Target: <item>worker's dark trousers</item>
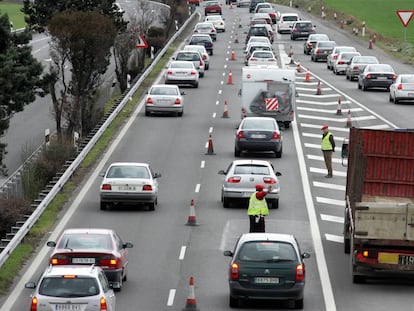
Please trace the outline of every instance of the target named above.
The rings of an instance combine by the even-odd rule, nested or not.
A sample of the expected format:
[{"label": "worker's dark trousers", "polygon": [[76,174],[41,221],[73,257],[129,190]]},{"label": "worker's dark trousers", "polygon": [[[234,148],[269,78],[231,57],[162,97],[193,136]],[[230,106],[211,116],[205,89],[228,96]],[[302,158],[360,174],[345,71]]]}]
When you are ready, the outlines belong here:
[{"label": "worker's dark trousers", "polygon": [[[265,232],[265,217],[263,216],[259,216],[249,215],[250,224],[250,228],[249,232]],[[259,217],[258,223],[256,220],[257,220],[256,217]]]}]

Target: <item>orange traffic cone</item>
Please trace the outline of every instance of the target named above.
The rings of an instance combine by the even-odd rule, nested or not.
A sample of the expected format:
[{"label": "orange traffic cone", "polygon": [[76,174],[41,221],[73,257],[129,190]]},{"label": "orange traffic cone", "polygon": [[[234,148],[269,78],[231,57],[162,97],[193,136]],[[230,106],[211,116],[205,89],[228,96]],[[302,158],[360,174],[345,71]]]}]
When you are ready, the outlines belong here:
[{"label": "orange traffic cone", "polygon": [[296,68],[298,73],[301,73],[302,71],[300,61],[297,61],[297,67]]},{"label": "orange traffic cone", "polygon": [[347,118],[346,127],[352,127],[351,112],[352,111],[348,110],[348,114]]},{"label": "orange traffic cone", "polygon": [[309,69],[307,69],[305,77],[305,82],[310,82],[310,73]]},{"label": "orange traffic cone", "polygon": [[233,61],[236,60],[235,54],[234,50],[232,50],[231,55],[231,59],[229,59]]},{"label": "orange traffic cone", "polygon": [[232,73],[230,70],[229,74],[227,84],[233,84],[233,80]]},{"label": "orange traffic cone", "polygon": [[210,133],[208,141],[208,145],[206,155],[215,155],[213,147],[213,142],[211,134]]},{"label": "orange traffic cone", "polygon": [[322,93],[320,83],[320,81],[318,81],[317,90],[316,91],[316,95],[321,95]]},{"label": "orange traffic cone", "polygon": [[195,211],[194,201],[192,198],[190,206],[190,213],[188,217],[188,220],[186,225],[191,226],[195,226],[197,225]]},{"label": "orange traffic cone", "polygon": [[224,109],[223,113],[222,118],[229,118],[228,112],[227,101],[225,101],[224,104]]},{"label": "orange traffic cone", "polygon": [[338,99],[338,104],[337,108],[336,115],[342,115],[341,104],[341,98]]},{"label": "orange traffic cone", "polygon": [[189,310],[195,311],[199,311],[198,307],[197,309],[195,294],[194,285],[194,278],[192,277],[190,277],[189,282],[189,294],[187,299],[185,308],[181,310],[184,311],[191,311]]}]

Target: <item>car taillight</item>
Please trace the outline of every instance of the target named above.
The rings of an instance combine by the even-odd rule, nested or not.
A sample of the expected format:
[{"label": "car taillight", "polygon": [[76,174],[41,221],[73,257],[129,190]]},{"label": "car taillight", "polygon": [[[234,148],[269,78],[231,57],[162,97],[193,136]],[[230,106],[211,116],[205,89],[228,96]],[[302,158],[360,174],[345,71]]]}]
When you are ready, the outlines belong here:
[{"label": "car taillight", "polygon": [[217,31],[214,29],[212,29],[211,32],[214,33]]},{"label": "car taillight", "polygon": [[365,78],[367,79],[371,79],[372,78],[371,74],[367,74]]},{"label": "car taillight", "polygon": [[167,75],[169,75],[173,74],[173,73],[170,69],[168,72],[167,70]]},{"label": "car taillight", "polygon": [[237,131],[236,138],[238,139],[245,138],[244,133],[243,131],[239,131],[238,133]]},{"label": "car taillight", "polygon": [[103,184],[101,189],[104,190],[112,190],[111,187],[111,185],[109,184]]},{"label": "car taillight", "polygon": [[50,264],[53,265],[66,265],[70,264],[69,259],[65,257],[61,256],[57,256],[50,259]]},{"label": "car taillight", "polygon": [[143,191],[152,191],[153,190],[151,185],[143,185]]},{"label": "car taillight", "polygon": [[338,61],[337,65],[338,64],[339,65],[343,65],[346,63],[343,61]]},{"label": "car taillight", "polygon": [[269,61],[273,62],[277,60],[274,58],[269,58],[268,61]]},{"label": "car taillight", "polygon": [[402,84],[401,83],[397,85],[397,89],[399,90],[402,90],[403,88]]},{"label": "car taillight", "polygon": [[202,58],[204,59],[202,60],[206,60],[207,59],[207,55],[203,54]]},{"label": "car taillight", "polygon": [[204,64],[203,61],[200,60],[199,65],[201,68]]},{"label": "car taillight", "polygon": [[147,99],[146,103],[149,104],[153,104],[153,102],[152,98],[147,98]]},{"label": "car taillight", "polygon": [[392,78],[394,81],[397,77],[395,74],[393,74]]},{"label": "car taillight", "polygon": [[114,269],[121,268],[121,261],[117,258],[111,255],[107,255],[109,256],[105,256],[99,259],[98,265],[102,267],[106,267],[110,269]]},{"label": "car taillight", "polygon": [[198,73],[195,71],[191,71],[191,75],[196,75]]},{"label": "car taillight", "polygon": [[227,181],[229,183],[239,183],[241,181],[241,177],[239,176],[232,176],[228,178]]},{"label": "car taillight", "polygon": [[257,61],[257,59],[256,58],[252,58],[252,57],[248,60],[251,61]]},{"label": "car taillight", "polygon": [[267,184],[276,184],[276,180],[270,177],[264,177],[263,180],[264,183]]},{"label": "car taillight", "polygon": [[338,55],[336,54],[335,55],[334,54],[332,58],[334,59],[337,59],[338,57]]},{"label": "car taillight", "polygon": [[33,298],[32,296],[31,305],[30,311],[37,311],[37,306],[38,300],[36,296],[34,296]]},{"label": "car taillight", "polygon": [[320,54],[321,52],[318,48],[315,52],[315,54]]},{"label": "car taillight", "polygon": [[103,297],[101,297],[100,300],[100,311],[105,311],[109,310],[107,308],[107,303],[105,298]]},{"label": "car taillight", "polygon": [[177,105],[181,104],[181,101],[178,97],[175,101],[176,106]]},{"label": "car taillight", "polygon": [[303,264],[298,264],[296,267],[296,281],[303,281],[305,278],[305,268]]},{"label": "car taillight", "polygon": [[238,280],[239,278],[239,267],[237,263],[232,263],[230,267],[230,279],[233,280]]},{"label": "car taillight", "polygon": [[272,137],[272,139],[280,139],[281,137],[279,132],[278,131],[274,131],[276,132],[273,132]]}]

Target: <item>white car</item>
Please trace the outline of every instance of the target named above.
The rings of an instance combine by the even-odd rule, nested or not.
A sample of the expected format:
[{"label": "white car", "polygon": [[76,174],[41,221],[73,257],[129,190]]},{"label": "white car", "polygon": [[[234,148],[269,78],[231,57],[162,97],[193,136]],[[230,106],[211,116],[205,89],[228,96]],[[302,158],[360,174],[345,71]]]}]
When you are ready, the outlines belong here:
[{"label": "white car", "polygon": [[148,163],[128,162],[117,162],[110,164],[106,171],[99,174],[103,179],[100,186],[100,206],[101,210],[105,210],[109,206],[115,206],[123,203],[130,204],[147,204],[150,210],[155,210],[155,206],[157,205],[158,193],[158,181],[157,179],[161,177],[161,174],[153,171]]},{"label": "white car", "polygon": [[280,16],[279,20],[277,22],[277,32],[280,33],[291,33],[291,31],[292,27],[295,22],[300,20],[299,15],[295,13],[282,13]]},{"label": "white car", "polygon": [[207,70],[209,69],[210,59],[209,54],[205,48],[205,46],[203,45],[186,45],[185,47],[184,45],[183,51],[196,51],[200,53],[204,62],[205,66],[204,65],[206,71]]},{"label": "white car", "polygon": [[255,43],[263,43],[267,44],[271,47],[272,45],[269,38],[264,36],[251,36],[248,41],[246,45],[246,50],[247,50],[250,44]]},{"label": "white car", "polygon": [[394,102],[396,105],[402,101],[409,101],[414,102],[414,74],[399,74],[393,84],[391,84],[390,89],[389,98],[390,102]]},{"label": "white car", "polygon": [[273,52],[271,51],[260,50],[257,50],[253,51],[247,63],[248,66],[270,65],[277,66],[277,60]]},{"label": "white car", "polygon": [[333,73],[337,75],[341,74],[345,74],[346,69],[351,59],[355,56],[360,56],[362,55],[358,52],[341,52],[340,54],[339,52],[338,58],[334,61],[333,66]]},{"label": "white car", "polygon": [[225,32],[225,27],[226,25],[224,20],[221,15],[209,15],[204,18],[205,23],[206,22],[210,22],[213,23],[214,27],[216,28],[217,32]]},{"label": "white car", "polygon": [[198,88],[199,82],[199,73],[192,62],[188,61],[172,61],[166,70],[164,82],[166,84],[191,85],[195,88]]},{"label": "white car", "polygon": [[211,22],[200,22],[196,24],[194,28],[194,33],[197,34],[205,34],[210,35],[213,41],[216,41],[217,37],[217,31],[213,23]]},{"label": "white car", "polygon": [[179,87],[175,85],[156,84],[151,87],[147,93],[145,100],[145,115],[149,116],[153,113],[172,113],[178,116],[182,116],[184,111],[184,100],[183,95],[185,95],[184,91],[180,91]]},{"label": "white car", "polygon": [[249,7],[250,3],[250,0],[236,0],[236,6],[239,7]]},{"label": "white car", "polygon": [[31,296],[31,302],[27,309],[39,311],[62,310],[76,310],[99,311],[103,310],[112,311],[116,311],[116,299],[114,291],[111,288],[103,270],[99,266],[91,265],[59,265],[57,266],[49,266],[43,273],[38,282],[26,282],[25,287],[34,290]]},{"label": "white car", "polygon": [[333,66],[334,60],[335,62],[338,57],[339,53],[344,52],[357,52],[356,48],[351,46],[335,46],[330,54],[328,54],[327,59],[327,69],[332,70],[333,70]]}]

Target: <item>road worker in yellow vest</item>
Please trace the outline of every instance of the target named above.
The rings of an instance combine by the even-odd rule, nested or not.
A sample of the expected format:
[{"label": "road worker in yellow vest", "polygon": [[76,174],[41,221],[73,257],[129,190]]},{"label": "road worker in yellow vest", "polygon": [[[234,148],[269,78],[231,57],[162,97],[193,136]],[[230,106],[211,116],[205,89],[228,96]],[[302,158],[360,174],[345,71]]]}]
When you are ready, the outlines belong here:
[{"label": "road worker in yellow vest", "polygon": [[264,186],[260,184],[256,184],[256,190],[250,197],[249,201],[249,205],[247,213],[249,217],[250,224],[250,228],[249,232],[265,232],[265,216],[269,216],[269,211],[265,197],[272,189],[270,185],[267,190],[268,191],[264,191]]},{"label": "road worker in yellow vest", "polygon": [[333,152],[335,152],[335,143],[333,134],[329,131],[329,127],[325,124],[321,129],[323,132],[321,146],[322,151],[325,163],[328,173],[325,177],[328,178],[332,178],[333,176],[332,161]]}]

